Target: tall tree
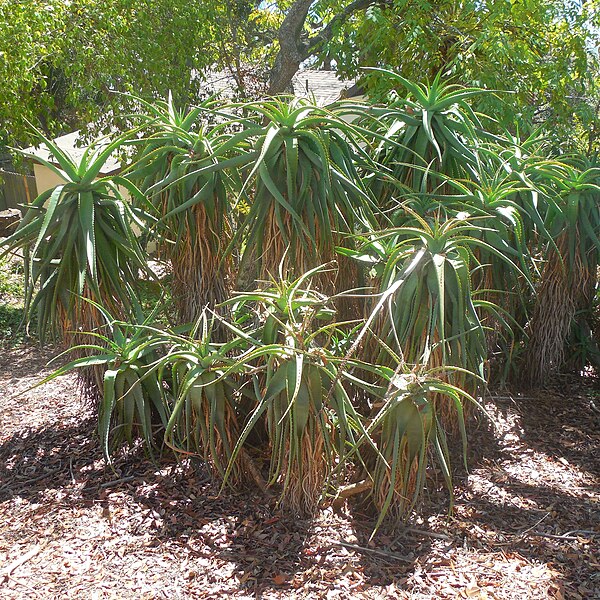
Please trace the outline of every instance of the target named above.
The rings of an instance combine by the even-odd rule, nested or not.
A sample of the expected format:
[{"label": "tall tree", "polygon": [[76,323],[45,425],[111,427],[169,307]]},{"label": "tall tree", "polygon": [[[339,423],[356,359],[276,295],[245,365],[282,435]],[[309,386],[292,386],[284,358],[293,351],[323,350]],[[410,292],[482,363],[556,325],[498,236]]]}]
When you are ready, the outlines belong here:
[{"label": "tall tree", "polygon": [[30,139],[26,120],[40,122],[46,133],[53,135],[90,122],[117,117],[124,110],[123,97],[113,92],[131,92],[149,97],[166,96],[170,89],[179,104],[196,99],[201,90],[203,72],[227,68],[253,44],[252,35],[258,39],[252,11],[256,9],[259,0],[238,0],[226,2],[215,0],[24,0],[0,0],[0,141],[27,143]]},{"label": "tall tree", "polygon": [[[599,0],[590,0],[582,3],[570,0],[438,0],[434,3],[416,0],[295,0],[281,9],[284,15],[278,34],[279,49],[270,75],[270,92],[283,92],[302,63],[318,65],[333,61],[339,74],[350,77],[364,75],[363,67],[373,66],[392,68],[412,79],[432,78],[439,71],[454,77],[456,82],[506,92],[484,98],[482,107],[496,116],[502,126],[514,126],[515,121],[545,123],[549,129],[581,134],[593,145],[599,122],[597,101]],[[380,87],[380,78],[372,76],[364,82],[374,97],[389,90]]]}]

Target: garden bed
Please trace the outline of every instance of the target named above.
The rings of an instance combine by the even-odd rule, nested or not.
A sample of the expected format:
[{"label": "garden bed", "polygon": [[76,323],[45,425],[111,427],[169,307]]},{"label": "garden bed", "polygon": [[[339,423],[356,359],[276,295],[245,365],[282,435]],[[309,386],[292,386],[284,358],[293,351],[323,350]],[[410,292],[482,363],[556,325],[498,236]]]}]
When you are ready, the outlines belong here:
[{"label": "garden bed", "polygon": [[134,450],[115,457],[114,471],[103,462],[92,408],[83,401],[71,374],[15,397],[51,371],[45,365],[54,352],[20,344],[0,354],[0,597],[5,598],[254,598],[570,598],[600,598],[600,559],[597,551],[600,538],[600,439],[599,386],[587,380],[528,398],[499,397],[489,405],[499,427],[495,433],[482,429],[470,435],[470,475],[457,478],[455,516],[446,518],[443,496],[429,496],[421,519],[393,534],[383,530],[369,543],[372,521],[357,508],[324,509],[312,523],[278,514],[270,499],[251,493],[220,494],[201,464],[192,460],[178,464],[166,459],[155,465]]}]

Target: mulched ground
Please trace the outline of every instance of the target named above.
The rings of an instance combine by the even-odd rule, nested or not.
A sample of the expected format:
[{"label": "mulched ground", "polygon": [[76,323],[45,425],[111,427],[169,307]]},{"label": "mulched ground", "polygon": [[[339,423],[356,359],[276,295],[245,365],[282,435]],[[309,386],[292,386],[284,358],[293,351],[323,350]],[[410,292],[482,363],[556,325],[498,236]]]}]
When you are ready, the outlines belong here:
[{"label": "mulched ground", "polygon": [[353,598],[600,599],[600,387],[588,383],[526,398],[497,397],[488,407],[499,427],[494,435],[483,427],[470,436],[470,473],[458,478],[454,516],[447,518],[441,494],[431,493],[421,517],[404,530],[380,533],[369,543],[372,522],[356,506],[325,510],[311,523],[278,514],[269,500],[247,493],[219,495],[200,463],[151,463],[134,450],[116,459],[114,472],[104,464],[95,434],[93,411],[84,404],[70,375],[14,398],[51,371],[44,366],[53,353],[28,346],[0,351],[0,598],[143,598]]}]

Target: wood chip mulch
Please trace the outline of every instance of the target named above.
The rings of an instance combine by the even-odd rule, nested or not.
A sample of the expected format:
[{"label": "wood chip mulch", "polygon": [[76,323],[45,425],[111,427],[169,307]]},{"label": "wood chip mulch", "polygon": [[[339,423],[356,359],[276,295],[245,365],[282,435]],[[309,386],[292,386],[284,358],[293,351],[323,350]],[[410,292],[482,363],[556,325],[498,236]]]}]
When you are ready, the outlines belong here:
[{"label": "wood chip mulch", "polygon": [[372,521],[356,507],[326,508],[311,522],[287,517],[277,512],[269,499],[245,491],[220,495],[201,464],[193,461],[152,463],[134,448],[116,459],[113,471],[104,464],[95,431],[93,410],[83,402],[71,375],[15,397],[51,371],[45,366],[53,352],[26,346],[0,352],[0,599],[48,598],[91,599],[109,598],[166,599],[211,598],[347,598],[600,599],[600,392],[598,384],[579,384],[532,397],[500,396],[487,404],[498,428],[494,433],[484,427],[470,434],[470,472],[458,478],[454,516],[448,518],[443,493],[431,493],[418,520],[396,533],[382,531],[369,543]]}]

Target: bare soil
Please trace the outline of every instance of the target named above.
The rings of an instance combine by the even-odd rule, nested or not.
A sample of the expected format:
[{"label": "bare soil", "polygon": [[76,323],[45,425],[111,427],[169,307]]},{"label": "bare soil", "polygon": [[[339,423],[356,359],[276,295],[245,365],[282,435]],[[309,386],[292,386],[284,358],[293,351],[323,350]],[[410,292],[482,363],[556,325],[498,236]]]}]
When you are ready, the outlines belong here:
[{"label": "bare soil", "polygon": [[469,472],[458,477],[454,514],[447,517],[447,493],[431,493],[419,518],[405,528],[379,533],[371,543],[372,520],[357,506],[324,509],[312,522],[279,514],[269,499],[244,491],[220,494],[200,462],[166,459],[153,463],[135,448],[117,457],[113,469],[105,465],[95,432],[94,409],[84,402],[70,374],[16,397],[51,371],[45,365],[54,353],[31,345],[0,351],[0,595],[1,599],[48,598],[90,599],[111,598],[355,598],[600,599],[600,485],[600,387],[591,380],[526,398],[500,396],[487,405],[499,428],[495,432],[484,426],[470,435]]}]

